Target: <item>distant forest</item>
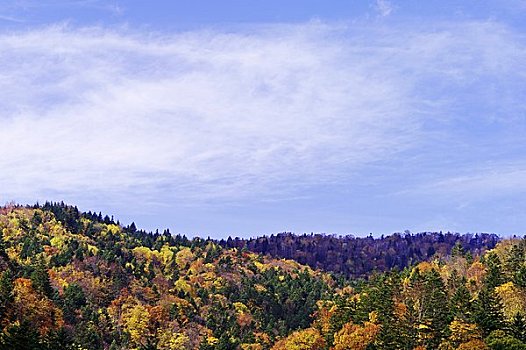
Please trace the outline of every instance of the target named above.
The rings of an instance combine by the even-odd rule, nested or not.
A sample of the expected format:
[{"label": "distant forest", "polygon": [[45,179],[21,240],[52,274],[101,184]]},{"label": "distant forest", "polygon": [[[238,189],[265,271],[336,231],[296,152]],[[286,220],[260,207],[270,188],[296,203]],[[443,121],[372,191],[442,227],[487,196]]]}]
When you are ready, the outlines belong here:
[{"label": "distant forest", "polygon": [[413,234],[407,233],[402,234],[398,233],[378,238],[368,237],[340,236],[315,234],[296,235],[291,233],[286,233],[249,239],[236,238],[218,241],[220,245],[227,248],[246,249],[250,251],[278,258],[291,259],[316,269],[320,269],[348,277],[357,278],[365,278],[374,272],[385,272],[395,268],[400,270],[417,263],[435,258],[442,258],[452,254],[465,254],[472,257],[495,247],[499,240],[498,235],[485,233],[479,234],[465,234],[461,235],[457,233],[427,232]]}]

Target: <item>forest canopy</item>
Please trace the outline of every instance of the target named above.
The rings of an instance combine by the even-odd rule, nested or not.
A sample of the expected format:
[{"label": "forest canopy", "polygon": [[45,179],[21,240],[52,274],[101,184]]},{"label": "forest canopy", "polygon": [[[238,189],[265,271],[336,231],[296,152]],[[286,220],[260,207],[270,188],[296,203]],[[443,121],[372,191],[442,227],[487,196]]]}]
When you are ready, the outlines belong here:
[{"label": "forest canopy", "polygon": [[[251,240],[230,239],[221,242],[172,234],[168,231],[151,233],[140,230],[133,223],[125,227],[111,217],[91,212],[82,213],[75,207],[58,202],[32,206],[5,206],[0,209],[0,349],[239,349],[243,350],[314,349],[445,349],[526,349],[526,240],[521,238],[499,239],[495,235],[417,234],[393,235],[379,239],[285,234]],[[398,263],[388,260],[398,255]],[[336,267],[342,261],[346,269]]]}]

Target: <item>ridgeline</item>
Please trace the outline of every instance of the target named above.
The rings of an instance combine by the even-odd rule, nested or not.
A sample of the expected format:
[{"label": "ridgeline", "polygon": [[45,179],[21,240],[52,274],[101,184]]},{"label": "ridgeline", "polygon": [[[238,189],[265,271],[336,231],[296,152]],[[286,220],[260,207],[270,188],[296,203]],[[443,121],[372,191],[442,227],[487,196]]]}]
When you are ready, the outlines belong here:
[{"label": "ridgeline", "polygon": [[517,238],[502,240],[491,234],[463,235],[444,233],[397,234],[376,239],[366,238],[282,234],[252,239],[209,240],[173,235],[168,231],[151,233],[139,230],[132,224],[124,227],[110,217],[90,212],[82,213],[75,207],[58,202],[32,206],[11,205],[0,208],[0,349],[76,349],[239,349],[243,350],[358,349],[526,349],[525,311],[526,307],[526,240]]}]

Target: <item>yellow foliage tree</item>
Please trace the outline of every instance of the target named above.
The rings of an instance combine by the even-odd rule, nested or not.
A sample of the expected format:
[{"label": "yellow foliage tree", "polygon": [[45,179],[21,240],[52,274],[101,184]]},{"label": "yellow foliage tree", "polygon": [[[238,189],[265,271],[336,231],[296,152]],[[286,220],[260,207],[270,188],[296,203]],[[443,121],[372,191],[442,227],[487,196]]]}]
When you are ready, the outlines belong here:
[{"label": "yellow foliage tree", "polygon": [[129,334],[131,339],[133,343],[140,346],[145,344],[149,333],[148,327],[149,323],[149,313],[145,306],[138,304],[131,307],[126,308],[123,313],[122,318],[122,322],[124,323],[124,327],[125,331]]},{"label": "yellow foliage tree", "polygon": [[522,289],[515,286],[513,282],[509,282],[495,288],[495,290],[502,300],[504,305],[504,309],[503,310],[506,318],[511,319],[519,312],[523,313],[526,308],[526,298],[525,294]]},{"label": "yellow foliage tree", "polygon": [[458,345],[460,346],[456,349],[458,350],[489,350],[488,346],[482,340],[478,339],[474,340],[472,340],[468,342]]},{"label": "yellow foliage tree", "polygon": [[455,319],[449,326],[451,333],[449,340],[455,344],[467,343],[473,340],[477,340],[482,338],[482,335],[476,324],[467,323],[457,319]]},{"label": "yellow foliage tree", "polygon": [[451,334],[448,339],[442,342],[439,347],[439,350],[469,350],[467,349],[479,350],[488,349],[482,339],[482,334],[477,325],[465,322],[461,320],[456,319],[450,323],[449,329]]},{"label": "yellow foliage tree", "polygon": [[175,260],[176,260],[176,264],[178,265],[179,269],[185,269],[195,258],[194,254],[190,248],[184,248],[177,252]]},{"label": "yellow foliage tree", "polygon": [[333,350],[365,350],[369,344],[371,344],[376,338],[380,330],[380,326],[371,322],[367,322],[362,326],[356,325],[351,322],[345,324],[341,330],[334,335],[334,345]]},{"label": "yellow foliage tree", "polygon": [[158,331],[158,338],[157,349],[162,350],[185,350],[190,348],[190,339],[186,334],[178,332],[174,333],[172,330],[166,329],[162,329]]},{"label": "yellow foliage tree", "polygon": [[325,342],[322,336],[319,331],[313,328],[309,328],[304,330],[294,332],[286,338],[282,340],[277,342],[272,348],[272,350],[322,350],[325,346]]}]

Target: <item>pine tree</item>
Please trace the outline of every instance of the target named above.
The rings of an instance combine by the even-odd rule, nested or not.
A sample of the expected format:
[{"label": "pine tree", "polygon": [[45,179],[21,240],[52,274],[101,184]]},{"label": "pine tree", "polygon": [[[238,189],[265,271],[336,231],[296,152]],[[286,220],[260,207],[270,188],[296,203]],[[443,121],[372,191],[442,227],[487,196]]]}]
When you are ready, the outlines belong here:
[{"label": "pine tree", "polygon": [[452,316],[466,322],[471,320],[472,312],[472,308],[470,300],[471,300],[471,296],[469,291],[465,285],[466,284],[462,282],[456,290],[451,299],[450,306],[451,304],[451,310]]},{"label": "pine tree", "polygon": [[513,245],[507,257],[505,264],[506,269],[511,273],[518,271],[523,264],[525,258],[523,249],[518,245],[516,244],[517,245]]},{"label": "pine tree", "polygon": [[7,260],[8,258],[7,254],[5,248],[6,250],[6,248],[2,232],[0,229],[0,258],[3,258]]},{"label": "pine tree", "polygon": [[518,339],[525,343],[526,343],[526,321],[525,317],[522,313],[518,312],[513,318],[510,326],[511,330],[513,336]]},{"label": "pine tree", "polygon": [[487,255],[485,260],[488,271],[484,281],[486,287],[492,290],[497,287],[504,283],[503,273],[500,259],[495,253],[491,253]]},{"label": "pine tree", "polygon": [[10,270],[6,270],[0,274],[0,320],[2,319],[9,305],[12,301],[13,281]]},{"label": "pine tree", "polygon": [[71,323],[75,322],[75,311],[86,304],[86,299],[82,288],[77,284],[73,283],[68,286],[64,288],[63,299],[63,307],[64,315],[65,319]]},{"label": "pine tree", "polygon": [[495,292],[484,287],[480,292],[474,306],[474,310],[473,314],[475,322],[478,324],[485,336],[489,335],[492,331],[505,329],[505,325],[503,311],[503,303]]},{"label": "pine tree", "polygon": [[44,265],[41,263],[39,263],[31,274],[30,278],[33,284],[34,288],[49,298],[53,298],[54,291],[51,285],[48,272]]},{"label": "pine tree", "polygon": [[513,277],[513,283],[517,286],[522,288],[526,288],[526,265],[522,265],[515,273]]},{"label": "pine tree", "polygon": [[368,320],[371,311],[375,311],[378,317],[378,321],[383,325],[377,340],[378,345],[385,348],[395,348],[401,339],[400,334],[400,328],[394,315],[394,296],[397,292],[399,284],[399,276],[395,271],[390,274],[381,276],[376,279],[374,288],[369,293],[370,297],[366,299],[361,311],[362,316],[359,321],[364,322]]},{"label": "pine tree", "polygon": [[448,300],[445,287],[441,277],[437,271],[433,269],[425,276],[424,318],[428,319],[431,333],[431,337],[427,342],[427,347],[432,349],[437,348],[441,340],[444,335],[451,320],[451,317],[448,305]]},{"label": "pine tree", "polygon": [[22,322],[22,323],[9,326],[1,335],[0,346],[0,350],[44,350],[42,345],[40,343],[38,333],[26,322]]},{"label": "pine tree", "polygon": [[451,251],[451,256],[453,257],[457,256],[460,257],[464,257],[466,251],[460,241],[457,241]]}]

